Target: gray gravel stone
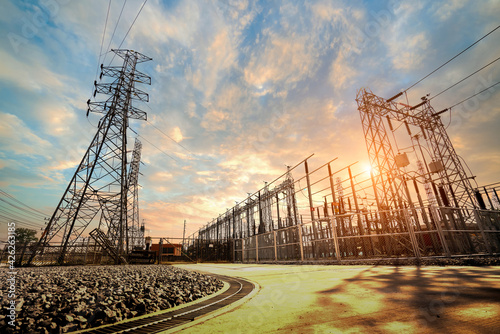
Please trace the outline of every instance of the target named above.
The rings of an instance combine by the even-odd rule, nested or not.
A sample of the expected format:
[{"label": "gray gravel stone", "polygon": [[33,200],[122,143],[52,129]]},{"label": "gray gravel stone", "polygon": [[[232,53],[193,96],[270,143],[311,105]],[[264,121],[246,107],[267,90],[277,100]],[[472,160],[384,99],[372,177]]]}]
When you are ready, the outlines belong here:
[{"label": "gray gravel stone", "polygon": [[[1,300],[0,325],[0,332],[59,333],[64,333],[103,325],[165,309],[197,299],[213,293],[222,288],[223,283],[212,277],[165,265],[127,265],[123,266],[100,266],[17,268],[16,285],[16,330],[8,325],[5,317],[8,313],[7,307],[10,300],[3,296]],[[6,282],[6,271],[1,271],[0,282]]]}]

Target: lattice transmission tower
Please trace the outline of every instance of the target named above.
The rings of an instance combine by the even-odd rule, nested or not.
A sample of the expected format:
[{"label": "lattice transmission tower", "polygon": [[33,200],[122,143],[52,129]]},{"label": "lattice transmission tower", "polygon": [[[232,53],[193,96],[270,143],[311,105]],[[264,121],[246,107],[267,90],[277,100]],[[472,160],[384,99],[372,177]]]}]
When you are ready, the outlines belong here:
[{"label": "lattice transmission tower", "polygon": [[139,187],[138,180],[142,147],[142,143],[137,139],[135,141],[128,177],[128,201],[129,205],[127,222],[129,227],[128,232],[128,236],[129,244],[127,248],[130,251],[137,247],[143,249],[145,245],[144,234],[144,228],[141,226],[139,216]]},{"label": "lattice transmission tower", "polygon": [[[148,94],[136,88],[135,83],[151,84],[151,78],[135,69],[136,65],[153,59],[133,50],[117,49],[112,51],[124,60],[121,66],[101,66],[101,78],[105,76],[116,79],[110,83],[94,83],[95,87],[94,98],[97,93],[111,96],[101,103],[87,101],[88,107],[87,113],[94,112],[103,114],[96,133],[47,225],[29,260],[29,264],[52,242],[60,243],[58,262],[63,265],[68,248],[76,242],[100,211],[101,213],[99,227],[90,234],[94,237],[99,236],[100,244],[119,261],[128,250],[129,241],[127,233],[129,229],[127,221],[129,215],[128,208],[127,139],[127,130],[130,119],[147,120],[146,113],[132,106],[133,99],[148,103],[149,98]],[[101,229],[107,228],[106,235]]]},{"label": "lattice transmission tower", "polygon": [[356,99],[358,105],[371,166],[374,171],[372,178],[379,210],[404,208],[411,204],[406,182],[409,178],[401,167],[404,163],[398,163],[396,154],[390,139],[387,127],[393,132],[392,122],[398,122],[405,125],[411,137],[410,125],[417,128],[419,133],[417,140],[421,137],[425,140],[424,144],[432,159],[428,166],[431,173],[422,175],[424,171],[422,167],[418,168],[419,177],[425,183],[429,182],[430,175],[438,175],[434,179],[438,184],[433,197],[428,188],[427,189],[429,202],[433,202],[436,197],[440,205],[459,208],[478,208],[470,178],[467,174],[439,116],[432,107],[425,96],[418,105],[411,106],[393,101],[403,93],[401,93],[387,100],[376,95],[367,89],[360,89],[358,93]]}]

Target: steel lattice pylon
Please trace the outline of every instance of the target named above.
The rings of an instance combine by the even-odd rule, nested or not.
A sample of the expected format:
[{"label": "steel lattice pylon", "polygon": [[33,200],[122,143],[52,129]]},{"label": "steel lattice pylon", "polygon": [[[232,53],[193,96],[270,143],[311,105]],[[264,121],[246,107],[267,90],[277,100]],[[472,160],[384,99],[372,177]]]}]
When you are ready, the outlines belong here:
[{"label": "steel lattice pylon", "polygon": [[105,67],[101,65],[101,76],[107,76],[116,79],[111,83],[95,84],[94,96],[98,93],[111,95],[105,102],[87,102],[90,111],[104,114],[99,123],[97,132],[72,178],[33,252],[30,258],[29,263],[39,254],[43,252],[45,248],[51,241],[60,242],[61,246],[58,261],[60,265],[64,263],[67,248],[79,238],[98,213],[102,209],[101,219],[107,226],[107,236],[119,255],[124,254],[127,234],[127,195],[128,191],[127,178],[127,130],[129,119],[146,120],[146,113],[132,106],[132,100],[137,100],[145,102],[149,100],[148,94],[135,88],[135,83],[151,84],[150,77],[136,70],[136,64],[151,60],[151,58],[131,50],[111,50],[123,60],[123,65]]},{"label": "steel lattice pylon", "polygon": [[139,201],[138,196],[139,188],[138,179],[140,164],[142,145],[142,143],[136,138],[128,177],[128,203],[130,204],[128,208],[128,216],[127,220],[129,228],[128,229],[128,236],[129,244],[126,248],[130,251],[134,249],[134,247],[140,247],[141,249],[145,246],[144,235],[144,230],[141,229],[139,217]]},{"label": "steel lattice pylon", "polygon": [[361,119],[370,162],[374,170],[373,181],[378,207],[382,210],[390,208],[403,208],[410,202],[405,187],[405,177],[396,164],[395,155],[384,124],[385,118],[389,122],[393,120],[406,123],[419,128],[426,140],[428,148],[432,155],[432,161],[442,163],[442,168],[435,172],[439,175],[440,189],[444,198],[450,199],[449,204],[458,208],[478,208],[470,180],[456,153],[440,117],[436,115],[428,100],[424,96],[421,103],[413,107],[392,101],[393,99],[386,100],[375,95],[367,89],[360,89],[356,98]]}]

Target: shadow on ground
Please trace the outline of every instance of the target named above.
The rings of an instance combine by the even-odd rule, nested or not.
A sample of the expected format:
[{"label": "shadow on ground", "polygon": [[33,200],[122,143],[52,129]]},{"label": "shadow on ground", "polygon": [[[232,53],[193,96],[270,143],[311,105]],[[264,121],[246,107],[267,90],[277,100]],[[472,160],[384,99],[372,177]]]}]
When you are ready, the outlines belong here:
[{"label": "shadow on ground", "polygon": [[[496,267],[483,268],[465,267],[383,267],[373,266],[350,277],[337,282],[330,287],[316,292],[317,305],[322,307],[311,312],[304,312],[303,319],[311,319],[319,325],[314,329],[319,332],[335,328],[342,331],[365,331],[369,328],[371,332],[459,332],[492,333],[499,329],[500,321],[500,269]],[[301,319],[280,329],[299,332],[305,321]]]}]

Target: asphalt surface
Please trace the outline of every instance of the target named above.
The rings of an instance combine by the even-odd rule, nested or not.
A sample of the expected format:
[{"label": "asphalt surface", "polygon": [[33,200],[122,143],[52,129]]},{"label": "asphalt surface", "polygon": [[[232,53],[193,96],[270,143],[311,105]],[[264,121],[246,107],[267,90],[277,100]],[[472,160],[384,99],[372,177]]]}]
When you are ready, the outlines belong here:
[{"label": "asphalt surface", "polygon": [[182,264],[180,268],[243,278],[254,282],[260,287],[250,299],[245,300],[242,304],[211,315],[177,331],[184,333],[469,333],[500,333],[500,266],[487,267],[387,266],[345,266],[289,265],[227,264]]}]

